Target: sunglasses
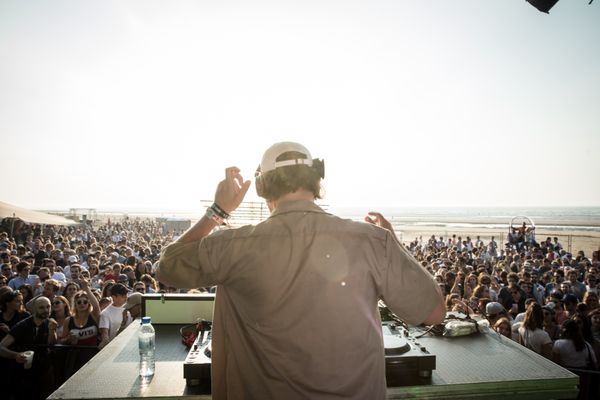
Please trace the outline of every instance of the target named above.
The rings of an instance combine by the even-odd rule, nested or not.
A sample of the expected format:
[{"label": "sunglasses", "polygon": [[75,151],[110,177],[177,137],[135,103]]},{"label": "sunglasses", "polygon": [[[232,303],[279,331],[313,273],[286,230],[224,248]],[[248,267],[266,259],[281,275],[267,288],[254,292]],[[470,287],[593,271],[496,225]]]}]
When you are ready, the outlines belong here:
[{"label": "sunglasses", "polygon": [[87,305],[89,303],[87,299],[80,299],[82,300],[77,300],[76,304],[79,305]]},{"label": "sunglasses", "polygon": [[51,304],[54,305],[60,305],[64,303],[61,301],[55,301]]}]

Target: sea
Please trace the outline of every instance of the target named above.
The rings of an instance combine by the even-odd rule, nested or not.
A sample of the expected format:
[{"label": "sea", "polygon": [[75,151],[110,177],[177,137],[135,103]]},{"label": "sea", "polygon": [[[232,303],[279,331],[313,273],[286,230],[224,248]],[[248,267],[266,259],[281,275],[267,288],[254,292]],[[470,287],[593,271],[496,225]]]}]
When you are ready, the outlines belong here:
[{"label": "sea", "polygon": [[[374,210],[368,207],[354,206],[335,207],[324,204],[318,204],[326,210],[341,217],[356,220],[363,220],[368,211],[379,211],[395,226],[436,227],[444,232],[453,228],[492,229],[504,229],[510,226],[520,226],[524,221],[528,226],[532,225],[539,229],[562,231],[568,231],[575,230],[579,231],[600,232],[600,207],[388,207],[381,207]],[[201,216],[201,211],[179,210],[130,210],[97,210],[98,215],[118,217],[125,215],[131,218],[139,217],[144,218],[158,217],[172,219],[188,219],[194,222]],[[243,203],[237,211],[233,213],[232,219],[238,225],[246,223],[256,223],[268,218],[269,212],[264,203]],[[209,206],[211,202],[203,201],[203,207]]]}]

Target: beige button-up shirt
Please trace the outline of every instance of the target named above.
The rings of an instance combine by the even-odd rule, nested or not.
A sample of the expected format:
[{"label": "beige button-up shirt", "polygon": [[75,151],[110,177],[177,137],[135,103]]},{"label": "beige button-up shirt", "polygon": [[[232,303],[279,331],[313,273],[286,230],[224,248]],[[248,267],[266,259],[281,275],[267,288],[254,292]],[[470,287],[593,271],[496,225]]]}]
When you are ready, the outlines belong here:
[{"label": "beige button-up shirt", "polygon": [[214,399],[384,399],[386,390],[383,342],[377,303],[380,298],[398,315],[409,323],[420,323],[428,317],[441,300],[439,289],[432,276],[425,270],[396,242],[388,231],[372,225],[343,219],[329,214],[309,200],[282,203],[267,220],[257,225],[216,232],[197,242],[183,244],[174,242],[164,250],[159,265],[161,277],[178,287],[187,288],[218,285],[213,324],[212,390]]}]

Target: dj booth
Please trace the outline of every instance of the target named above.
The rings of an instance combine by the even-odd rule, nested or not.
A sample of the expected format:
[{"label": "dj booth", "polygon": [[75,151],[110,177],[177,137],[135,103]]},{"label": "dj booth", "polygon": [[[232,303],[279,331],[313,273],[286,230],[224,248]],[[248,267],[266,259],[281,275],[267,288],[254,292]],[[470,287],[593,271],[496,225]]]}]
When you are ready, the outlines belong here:
[{"label": "dj booth", "polygon": [[[426,336],[411,341],[435,356],[435,368],[426,383],[416,385],[387,387],[387,399],[475,399],[488,400],[505,398],[535,400],[576,398],[577,392],[578,376],[518,344],[493,332],[454,338]],[[137,336],[139,324],[135,321],[48,398],[53,399],[129,399],[170,398],[211,399],[199,386],[190,386],[184,377],[184,364],[188,356],[188,350],[181,342],[180,328],[193,320],[188,313],[203,318],[211,311],[210,296],[156,296],[146,296],[143,305],[143,314],[152,316],[156,334],[156,373],[150,381],[142,381],[138,375],[138,364],[139,358]]]}]

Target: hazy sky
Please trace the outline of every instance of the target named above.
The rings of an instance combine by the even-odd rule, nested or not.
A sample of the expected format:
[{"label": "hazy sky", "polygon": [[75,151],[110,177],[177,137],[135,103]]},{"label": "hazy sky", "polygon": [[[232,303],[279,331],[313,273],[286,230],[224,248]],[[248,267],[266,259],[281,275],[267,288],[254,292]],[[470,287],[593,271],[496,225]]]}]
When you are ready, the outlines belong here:
[{"label": "hazy sky", "polygon": [[[254,1],[63,1],[1,0],[0,7],[0,138],[2,145],[0,167],[4,173],[0,200],[26,207],[46,209],[74,207],[200,209],[199,200],[211,199],[226,166],[239,165],[244,176],[251,179],[264,150],[275,141],[299,141],[326,162],[325,203],[332,205],[405,206],[600,206],[600,2],[561,0],[546,16],[522,0]],[[246,200],[256,200],[253,188]]]}]

